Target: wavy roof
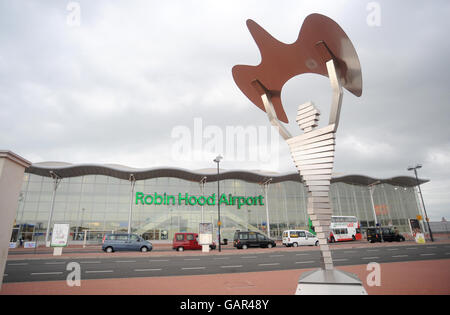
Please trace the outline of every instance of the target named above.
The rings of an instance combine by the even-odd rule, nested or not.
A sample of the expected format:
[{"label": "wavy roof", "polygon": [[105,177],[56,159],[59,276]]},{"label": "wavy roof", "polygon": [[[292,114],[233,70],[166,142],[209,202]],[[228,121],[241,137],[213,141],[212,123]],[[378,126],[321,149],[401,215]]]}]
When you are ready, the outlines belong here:
[{"label": "wavy roof", "polygon": [[[207,177],[207,182],[212,182],[217,181],[217,173],[216,169],[188,170],[180,168],[168,167],[162,167],[141,169],[125,166],[113,164],[73,164],[62,162],[45,162],[41,163],[35,163],[26,169],[26,173],[34,174],[42,176],[51,177],[51,172],[62,178],[74,177],[88,175],[101,175],[110,176],[128,181],[132,174],[136,180],[142,180],[163,177],[170,177],[182,179],[195,182],[200,182],[203,177]],[[272,179],[271,183],[277,183],[287,181],[291,181],[302,182],[301,178],[298,173],[289,173],[281,174],[272,172],[256,171],[230,170],[220,170],[220,180],[229,179],[236,179],[254,183],[262,183],[269,179]],[[341,182],[350,184],[366,186],[377,182],[389,184],[395,186],[412,187],[417,185],[416,178],[408,176],[400,176],[384,179],[370,177],[362,175],[346,175],[332,178],[331,183]],[[420,185],[430,180],[419,179]]]}]

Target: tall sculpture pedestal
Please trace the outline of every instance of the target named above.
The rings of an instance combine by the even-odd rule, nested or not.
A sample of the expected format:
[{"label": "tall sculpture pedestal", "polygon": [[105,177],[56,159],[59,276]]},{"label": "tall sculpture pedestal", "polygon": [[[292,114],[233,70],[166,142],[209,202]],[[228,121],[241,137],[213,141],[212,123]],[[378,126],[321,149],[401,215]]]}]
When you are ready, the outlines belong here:
[{"label": "tall sculpture pedestal", "polygon": [[23,181],[24,170],[31,165],[31,163],[10,151],[0,150],[0,291],[3,280],[4,273],[9,247],[9,242],[11,237],[13,225],[15,220],[19,194]]},{"label": "tall sculpture pedestal", "polygon": [[367,293],[358,277],[354,274],[334,269],[328,270],[320,269],[303,273],[299,279],[297,289],[295,294],[298,295],[367,295]]}]

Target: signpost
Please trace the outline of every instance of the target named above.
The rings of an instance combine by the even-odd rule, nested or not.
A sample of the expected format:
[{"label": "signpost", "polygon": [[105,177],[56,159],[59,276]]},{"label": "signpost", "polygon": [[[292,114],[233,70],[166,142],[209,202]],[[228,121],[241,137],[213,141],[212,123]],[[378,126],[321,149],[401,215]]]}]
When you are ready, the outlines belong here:
[{"label": "signpost", "polygon": [[419,214],[416,219],[409,219],[409,223],[411,232],[411,234],[415,239],[416,243],[420,244],[424,244],[425,242],[425,238],[424,234],[420,225],[419,218],[419,216],[421,220],[421,216]]},{"label": "signpost", "polygon": [[56,256],[60,256],[62,253],[62,248],[67,246],[70,226],[69,224],[54,224],[52,234],[51,245],[54,249],[54,251],[53,255]]},{"label": "signpost", "polygon": [[24,242],[24,248],[36,248],[36,242]]},{"label": "signpost", "polygon": [[213,224],[211,223],[200,223],[199,226],[199,244],[202,245],[202,252],[209,252],[209,247],[212,243],[213,237]]}]

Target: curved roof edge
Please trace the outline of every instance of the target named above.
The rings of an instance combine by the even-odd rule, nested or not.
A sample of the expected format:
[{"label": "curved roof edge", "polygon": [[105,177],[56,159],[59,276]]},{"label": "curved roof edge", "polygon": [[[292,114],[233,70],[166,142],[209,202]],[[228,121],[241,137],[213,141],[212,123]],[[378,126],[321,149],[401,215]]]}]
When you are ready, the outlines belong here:
[{"label": "curved roof edge", "polygon": [[[102,175],[109,176],[125,180],[129,180],[132,174],[136,180],[142,180],[163,177],[170,177],[182,179],[195,182],[200,182],[205,176],[207,182],[216,182],[218,177],[215,169],[194,171],[172,167],[164,167],[141,169],[119,165],[95,164],[73,164],[61,162],[44,162],[33,164],[24,171],[28,173],[47,177],[51,177],[51,172],[62,178],[74,177],[88,175]],[[271,179],[271,183],[276,183],[288,181],[303,182],[298,173],[291,173],[279,174],[272,172],[255,171],[233,170],[220,171],[220,180],[231,179],[236,179],[259,184]],[[355,185],[366,186],[377,182],[389,184],[394,186],[413,187],[417,185],[417,181],[414,177],[406,176],[401,176],[385,179],[380,179],[362,175],[346,175],[332,178],[331,183],[341,182]],[[430,180],[419,179],[420,185]]]}]

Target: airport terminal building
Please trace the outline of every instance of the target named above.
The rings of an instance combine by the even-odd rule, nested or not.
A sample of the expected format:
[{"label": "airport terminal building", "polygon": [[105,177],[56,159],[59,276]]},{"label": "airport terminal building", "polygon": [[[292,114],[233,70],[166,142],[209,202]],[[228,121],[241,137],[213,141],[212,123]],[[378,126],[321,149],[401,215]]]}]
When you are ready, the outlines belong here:
[{"label": "airport terminal building", "polygon": [[[280,238],[283,230],[295,228],[308,228],[307,191],[298,173],[282,174],[256,171],[220,170],[219,177],[215,169],[198,170],[194,171],[177,168],[160,168],[138,169],[117,165],[80,164],[76,165],[58,162],[45,162],[31,165],[25,172],[19,199],[13,238],[31,240],[45,232],[50,221],[50,226],[56,223],[69,223],[73,239],[81,240],[87,229],[88,239],[97,239],[107,232],[127,231],[130,221],[131,231],[151,240],[172,239],[174,233],[179,231],[198,232],[200,222],[212,223],[217,231],[218,203],[220,203],[221,237],[231,239],[235,230],[259,230],[266,233],[269,223],[271,238]],[[374,215],[381,224],[395,226],[402,232],[409,232],[408,219],[423,215],[417,194],[417,181],[414,177],[402,176],[385,179],[378,179],[362,175],[334,176],[331,182],[330,198],[335,215],[349,215],[357,217],[363,229],[375,224]],[[419,179],[420,185],[428,181]]]}]

